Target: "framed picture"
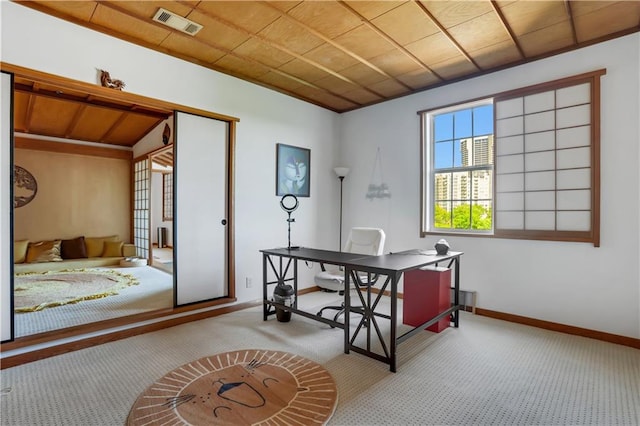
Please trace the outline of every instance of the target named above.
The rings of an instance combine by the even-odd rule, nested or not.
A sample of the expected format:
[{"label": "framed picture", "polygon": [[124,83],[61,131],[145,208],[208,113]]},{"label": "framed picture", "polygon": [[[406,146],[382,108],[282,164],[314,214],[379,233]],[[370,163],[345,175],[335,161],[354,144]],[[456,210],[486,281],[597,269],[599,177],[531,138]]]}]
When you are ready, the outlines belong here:
[{"label": "framed picture", "polygon": [[282,196],[288,194],[292,194],[298,197],[310,197],[310,184],[309,180],[310,166],[310,149],[303,148],[281,144],[276,144],[276,196]]}]

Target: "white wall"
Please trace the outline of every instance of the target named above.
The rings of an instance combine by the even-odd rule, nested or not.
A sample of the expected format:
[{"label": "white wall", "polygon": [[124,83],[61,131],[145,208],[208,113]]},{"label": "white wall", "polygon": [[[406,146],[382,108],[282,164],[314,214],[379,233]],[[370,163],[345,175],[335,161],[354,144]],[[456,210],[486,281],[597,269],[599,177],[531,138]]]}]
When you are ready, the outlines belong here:
[{"label": "white wall", "polygon": [[[488,75],[344,114],[342,120],[340,157],[349,159],[350,174],[345,180],[345,193],[350,195],[345,204],[346,227],[357,225],[383,226],[387,232],[387,252],[418,247],[431,248],[439,237],[420,238],[419,149],[420,140],[418,111],[446,105],[550,80],[604,68],[608,71],[602,78],[601,139],[601,248],[594,248],[591,244],[462,237],[445,237],[454,249],[466,252],[462,259],[462,287],[478,291],[478,307],[631,337],[640,338],[639,229],[639,121],[640,37],[637,33],[619,39]],[[378,146],[383,154],[384,177],[392,192],[391,201],[364,199]]]},{"label": "white wall", "polygon": [[[300,206],[294,214],[296,221],[292,226],[292,245],[328,247],[337,237],[338,181],[332,170],[337,144],[337,114],[264,88],[65,22],[17,4],[2,1],[2,61],[81,81],[98,84],[96,68],[109,70],[112,76],[124,81],[128,92],[239,118],[236,143],[235,188],[236,294],[240,302],[261,299],[262,259],[260,249],[287,245],[287,229],[286,214],[279,207],[280,198],[275,195],[275,143],[283,143],[312,149],[310,170],[311,198],[300,198]],[[313,271],[301,266],[300,271],[305,287],[313,284]],[[2,174],[8,173],[8,160],[2,157]],[[252,278],[252,288],[245,288],[245,277]],[[23,31],[28,21],[30,30]]]}]

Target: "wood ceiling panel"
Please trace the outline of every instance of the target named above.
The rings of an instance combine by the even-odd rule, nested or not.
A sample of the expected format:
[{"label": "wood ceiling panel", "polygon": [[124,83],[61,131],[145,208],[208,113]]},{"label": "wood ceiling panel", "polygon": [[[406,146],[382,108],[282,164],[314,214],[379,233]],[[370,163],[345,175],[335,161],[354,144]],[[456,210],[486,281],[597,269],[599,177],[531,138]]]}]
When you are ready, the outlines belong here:
[{"label": "wood ceiling panel", "polygon": [[357,89],[344,93],[345,97],[352,100],[357,103],[361,105],[366,105],[378,101],[380,98],[374,94],[367,90],[361,89]]},{"label": "wood ceiling panel", "polygon": [[[439,31],[437,26],[430,20],[425,15],[418,5],[413,2],[407,2],[372,20],[373,24],[390,36],[401,45],[405,46],[411,43],[437,33]],[[403,24],[398,25],[399,22]]]},{"label": "wood ceiling panel", "polygon": [[320,64],[334,71],[339,71],[354,65],[359,62],[357,60],[338,49],[326,43],[305,54],[304,57]]},{"label": "wood ceiling panel", "polygon": [[243,56],[250,57],[267,66],[270,67],[276,68],[294,59],[294,57],[268,44],[262,42],[256,39],[250,39],[234,49],[234,53]]},{"label": "wood ceiling panel", "polygon": [[477,68],[472,63],[460,56],[456,58],[451,58],[441,62],[431,65],[434,72],[446,79],[455,79],[471,73],[477,72]]},{"label": "wood ceiling panel", "polygon": [[51,7],[51,9],[65,15],[87,22],[89,21],[97,5],[95,2],[82,2],[77,0],[75,1],[66,1],[44,2],[42,3],[47,3],[47,7]]},{"label": "wood ceiling panel", "polygon": [[289,19],[280,18],[264,29],[258,34],[277,44],[285,47],[296,53],[301,55],[323,44],[323,40],[308,32],[299,33],[299,26]]},{"label": "wood ceiling panel", "polygon": [[[65,138],[83,141],[98,141],[108,143],[110,142],[103,138],[108,134],[109,130],[119,122],[125,114],[123,112],[100,108],[88,107],[83,109],[76,122],[74,123],[72,131],[68,134],[59,136]],[[128,145],[124,141],[122,145]]]},{"label": "wood ceiling panel", "polygon": [[285,13],[299,5],[303,1],[301,0],[296,1],[294,0],[283,0],[281,1],[269,1],[269,4]]},{"label": "wood ceiling panel", "polygon": [[594,2],[602,7],[595,9],[596,5],[588,6],[584,6],[579,2],[572,2],[572,10],[575,16],[574,20],[578,39],[578,43],[591,40],[632,27],[636,24],[640,23],[640,1],[631,1],[629,2],[620,2],[606,5],[602,5],[603,2]]},{"label": "wood ceiling panel", "polygon": [[279,68],[280,70],[293,75],[301,79],[303,79],[309,82],[314,82],[326,76],[328,74],[321,69],[306,62],[298,59],[295,59],[283,65]]},{"label": "wood ceiling panel", "polygon": [[[604,1],[590,0],[592,1],[575,1],[571,3],[571,7],[572,15],[576,18],[583,15],[599,11],[600,10],[611,6],[614,7],[623,3],[627,3],[627,1],[618,2]],[[635,3],[640,7],[640,3],[636,2]]]},{"label": "wood ceiling panel", "polygon": [[348,68],[341,71],[341,74],[350,79],[356,81],[360,84],[364,86],[368,86],[372,84],[386,79],[385,76],[373,70],[369,67],[365,65],[360,63]]},{"label": "wood ceiling panel", "polygon": [[282,89],[288,92],[293,93],[297,90],[304,85],[301,81],[295,80],[282,75],[275,72],[269,72],[262,76],[261,77],[261,81],[266,82],[266,83]]},{"label": "wood ceiling panel", "polygon": [[521,58],[520,53],[514,44],[509,40],[495,44],[475,50],[471,50],[469,53],[480,67],[483,69],[489,69],[502,66],[509,63],[517,61]]},{"label": "wood ceiling panel", "polygon": [[188,57],[195,58],[195,59],[204,63],[212,63],[220,59],[226,54],[225,52],[195,40],[189,39],[190,36],[184,36],[180,34],[171,34],[168,38],[161,43],[161,47]]},{"label": "wood ceiling panel", "polygon": [[391,97],[391,98],[399,96],[399,95],[408,93],[408,91],[405,87],[393,80],[388,79],[371,85],[370,88],[376,92],[381,94],[387,97]]},{"label": "wood ceiling panel", "polygon": [[222,18],[232,22],[242,28],[252,32],[259,32],[279,18],[280,14],[276,11],[260,2],[246,1],[204,1],[199,4],[198,9],[202,11]]},{"label": "wood ceiling panel", "polygon": [[522,48],[526,55],[531,57],[542,54],[546,52],[565,48],[569,46],[573,43],[573,37],[570,25],[566,21],[552,26],[549,26],[534,32],[525,34],[519,37],[519,41]]},{"label": "wood ceiling panel", "polygon": [[301,86],[299,93],[302,96],[307,98],[320,105],[333,105],[336,110],[348,110],[359,107],[360,104],[338,96],[333,95],[325,91],[306,86]]},{"label": "wood ceiling panel", "polygon": [[406,46],[408,50],[421,60],[425,64],[429,65],[441,62],[461,55],[457,48],[450,41],[445,35],[438,33],[417,41]]},{"label": "wood ceiling panel", "polygon": [[407,1],[395,1],[391,0],[383,1],[362,1],[359,0],[355,1],[344,1],[347,5],[369,20],[372,20],[402,5],[407,3]]},{"label": "wood ceiling panel", "polygon": [[135,38],[147,43],[157,46],[170,34],[170,30],[137,19],[113,9],[99,4],[91,20],[92,23],[102,26],[115,29],[119,33],[126,36]]},{"label": "wood ceiling panel", "polygon": [[405,74],[414,71],[424,70],[426,69],[401,51],[395,51],[384,55],[371,59],[372,63],[389,73],[395,76]]},{"label": "wood ceiling panel", "polygon": [[302,2],[288,12],[289,15],[295,18],[331,39],[347,32],[360,25],[361,21],[354,15],[348,12],[340,5],[332,1],[312,1],[310,2]]},{"label": "wood ceiling panel", "polygon": [[422,69],[420,69],[398,76],[398,79],[409,86],[417,90],[417,89],[438,83],[440,79],[432,73]]},{"label": "wood ceiling panel", "polygon": [[73,104],[66,104],[65,102],[55,99],[39,97],[33,101],[29,125],[29,134],[46,135],[58,137],[65,137],[68,130],[68,124],[72,122],[81,105]]},{"label": "wood ceiling panel", "polygon": [[354,29],[342,35],[335,38],[334,41],[344,47],[348,50],[367,60],[372,58],[394,50],[394,46],[388,42],[369,27],[364,25],[360,25]]},{"label": "wood ceiling panel", "polygon": [[501,24],[497,15],[493,13],[488,13],[480,16],[457,25],[449,29],[450,35],[463,47],[465,51],[476,50],[480,49],[484,47],[510,40],[509,34],[504,29]]},{"label": "wood ceiling panel", "polygon": [[505,17],[508,24],[516,35],[525,35],[562,22],[567,22],[568,18],[565,7],[564,2],[560,1],[517,1],[501,6],[501,10]]},{"label": "wood ceiling panel", "polygon": [[359,88],[358,86],[349,83],[345,81],[331,75],[329,75],[314,82],[314,84],[331,92],[335,94],[342,94]]},{"label": "wood ceiling panel", "polygon": [[114,144],[123,146],[127,146],[130,134],[133,133],[145,136],[159,124],[162,120],[155,119],[150,117],[139,116],[134,114],[127,114],[120,120],[115,128],[110,129],[105,138],[106,143]]},{"label": "wood ceiling panel", "polygon": [[492,14],[493,10],[489,1],[485,0],[479,1],[431,1],[419,0],[422,3],[444,28],[449,29],[480,17],[485,14]]},{"label": "wood ceiling panel", "polygon": [[30,116],[29,114],[30,96],[24,93],[14,92],[14,131],[18,132],[29,133],[29,120]]},{"label": "wood ceiling panel", "polygon": [[[215,62],[216,68],[224,70],[233,70],[233,75],[238,75],[255,79],[269,72],[269,68],[254,62],[246,61],[232,55],[226,55]],[[230,73],[232,71],[226,71]]]}]

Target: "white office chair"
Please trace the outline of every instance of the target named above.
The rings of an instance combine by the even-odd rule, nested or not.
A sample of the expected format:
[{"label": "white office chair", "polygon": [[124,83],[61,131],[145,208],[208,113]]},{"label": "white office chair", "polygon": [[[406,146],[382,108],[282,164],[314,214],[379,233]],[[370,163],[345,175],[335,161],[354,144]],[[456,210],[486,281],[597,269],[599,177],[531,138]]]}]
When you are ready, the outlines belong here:
[{"label": "white office chair", "polygon": [[[385,240],[386,236],[383,230],[378,228],[354,227],[350,232],[344,247],[343,252],[355,253],[366,255],[374,255],[378,256],[383,254]],[[315,276],[315,284],[322,289],[329,291],[336,291],[343,295],[345,275],[344,270],[332,265],[325,269],[325,265],[321,264],[322,271]],[[328,309],[339,311],[334,315],[334,320],[344,313],[345,308],[343,303],[341,306],[327,306],[322,308],[316,315],[322,316],[323,311]],[[374,285],[377,280],[377,275],[372,276],[370,280],[368,274],[359,274],[361,285],[366,286]]]}]

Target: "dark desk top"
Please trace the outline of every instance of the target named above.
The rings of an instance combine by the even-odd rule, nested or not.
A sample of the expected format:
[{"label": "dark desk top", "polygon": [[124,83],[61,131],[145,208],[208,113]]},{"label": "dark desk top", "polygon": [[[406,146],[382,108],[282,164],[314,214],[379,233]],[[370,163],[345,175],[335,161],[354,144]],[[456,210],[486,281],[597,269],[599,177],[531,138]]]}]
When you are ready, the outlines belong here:
[{"label": "dark desk top", "polygon": [[354,261],[349,266],[354,268],[352,269],[365,268],[374,272],[381,272],[386,271],[401,272],[455,259],[460,257],[463,253],[450,251],[445,255],[437,255],[435,250],[425,250],[415,249],[401,252],[397,252],[379,256],[369,256],[365,258],[361,258]]},{"label": "dark desk top", "polygon": [[441,262],[445,262],[452,259],[460,257],[463,253],[449,251],[448,255],[437,255],[435,250],[426,250],[416,249],[376,256],[353,253],[307,248],[302,247],[289,249],[285,248],[266,249],[260,250],[264,254],[280,256],[303,260],[346,266],[350,267],[354,269],[363,268],[377,272],[388,271],[397,272],[401,272]]},{"label": "dark desk top", "polygon": [[324,263],[340,265],[350,265],[354,260],[366,257],[376,257],[373,256],[354,253],[325,250],[301,247],[289,249],[285,247],[284,248],[264,249],[259,251],[269,255],[283,256],[295,259],[306,260]]}]

